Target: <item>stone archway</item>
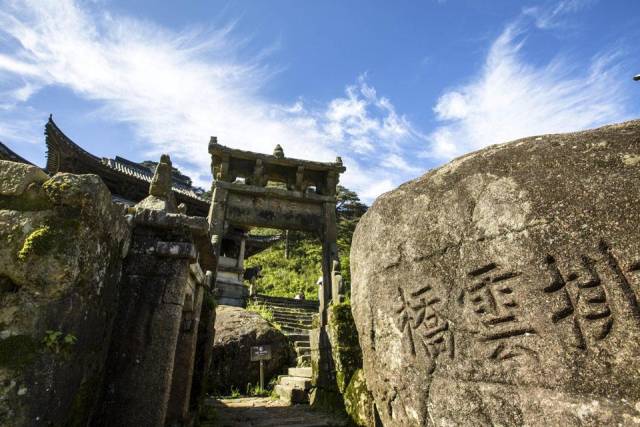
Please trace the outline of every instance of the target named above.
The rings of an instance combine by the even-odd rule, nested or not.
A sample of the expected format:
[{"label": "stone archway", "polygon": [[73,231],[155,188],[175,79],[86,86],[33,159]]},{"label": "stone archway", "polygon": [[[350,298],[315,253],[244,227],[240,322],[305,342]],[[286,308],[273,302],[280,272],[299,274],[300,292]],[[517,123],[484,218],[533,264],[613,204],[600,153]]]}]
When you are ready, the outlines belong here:
[{"label": "stone archway", "polygon": [[[333,299],[338,299],[342,291],[340,287],[341,279],[337,243],[336,202],[336,189],[340,174],[346,170],[339,156],[334,163],[319,162],[287,158],[279,144],[271,155],[234,149],[218,144],[216,138],[212,137],[208,147],[212,158],[213,194],[208,218],[213,245],[216,255],[220,254],[223,237],[231,227],[263,227],[311,232],[318,236],[322,244],[322,263],[323,285],[319,291],[320,333],[318,345],[319,357],[319,371],[316,385],[321,388],[332,381],[334,373],[329,341],[325,331],[327,320],[327,307]],[[267,185],[272,182],[279,183],[278,187]]]}]

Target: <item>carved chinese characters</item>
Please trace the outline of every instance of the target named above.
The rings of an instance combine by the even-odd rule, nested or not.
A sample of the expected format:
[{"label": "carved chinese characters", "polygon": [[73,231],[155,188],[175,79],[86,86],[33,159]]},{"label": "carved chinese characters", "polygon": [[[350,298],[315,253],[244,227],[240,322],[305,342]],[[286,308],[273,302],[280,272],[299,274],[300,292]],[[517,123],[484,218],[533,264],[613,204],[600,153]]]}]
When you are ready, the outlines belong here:
[{"label": "carved chinese characters", "polygon": [[452,359],[455,351],[453,335],[449,329],[449,322],[439,315],[435,308],[440,299],[433,295],[431,287],[427,285],[407,295],[401,287],[397,288],[401,304],[395,309],[397,325],[404,335],[409,350],[412,356],[416,356],[416,345],[422,348],[428,361],[428,369],[431,373],[435,369],[437,358],[442,353]]},{"label": "carved chinese characters", "polygon": [[577,134],[541,136],[492,147],[460,158],[378,198],[356,228],[351,251],[352,306],[363,354],[363,371],[384,426],[499,425],[555,425],[580,426],[640,424],[640,326],[640,164],[623,160],[640,154],[640,120]]},{"label": "carved chinese characters", "polygon": [[533,328],[525,319],[520,309],[514,289],[521,272],[503,271],[493,262],[480,268],[468,272],[469,282],[459,297],[459,303],[470,305],[478,323],[481,327],[480,341],[490,344],[489,358],[505,360],[514,357],[525,352],[532,353],[534,352],[519,342],[513,342],[512,338],[530,335],[536,333]]}]

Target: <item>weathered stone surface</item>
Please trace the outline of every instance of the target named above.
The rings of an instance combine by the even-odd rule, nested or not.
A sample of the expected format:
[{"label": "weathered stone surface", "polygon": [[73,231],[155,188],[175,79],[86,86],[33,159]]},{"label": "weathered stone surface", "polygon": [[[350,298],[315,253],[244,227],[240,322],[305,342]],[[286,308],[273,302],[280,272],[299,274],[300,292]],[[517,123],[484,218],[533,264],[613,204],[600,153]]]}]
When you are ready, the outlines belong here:
[{"label": "weathered stone surface", "polygon": [[137,209],[164,211],[177,214],[178,210],[172,188],[172,164],[170,158],[167,154],[163,154],[157,166],[149,188],[149,196],[139,202],[136,206]]},{"label": "weathered stone surface", "polygon": [[40,184],[49,179],[48,175],[41,169],[32,165],[21,163],[16,163],[8,161],[0,160],[0,196],[20,196],[27,188],[32,183],[36,183]]},{"label": "weathered stone surface", "polygon": [[353,375],[344,394],[344,398],[345,408],[347,413],[355,424],[359,426],[371,427],[375,426],[375,416],[374,401],[373,397],[367,388],[366,381],[362,369],[358,369]]},{"label": "weathered stone surface", "polygon": [[259,362],[250,362],[250,347],[261,345],[271,345],[272,359],[264,362],[265,383],[278,374],[283,373],[293,362],[293,354],[286,336],[266,321],[258,314],[241,308],[228,306],[218,306],[216,310],[215,337],[209,381],[210,388],[212,392],[225,394],[230,392],[232,387],[237,389],[244,393],[248,383],[254,385],[259,383]]},{"label": "weathered stone surface", "polygon": [[[190,259],[172,251],[156,251],[159,242],[168,242],[169,247],[190,242],[191,236],[188,227],[182,226],[171,230],[138,224],[132,232],[131,248],[123,266],[120,301],[114,324],[105,372],[105,383],[99,409],[92,421],[92,426],[148,425],[163,425],[166,418],[176,360],[176,349],[180,340],[181,326],[185,305],[196,290],[190,280]],[[180,356],[179,365],[194,354],[187,347]],[[191,381],[183,370],[182,374],[175,377],[181,381]],[[172,413],[175,418],[184,415]]]},{"label": "weathered stone surface", "polygon": [[94,175],[57,175],[43,183],[42,173],[36,171],[20,174],[30,167],[0,161],[0,177],[14,176],[29,184],[9,196],[0,197],[0,426],[50,425],[86,425],[100,385],[106,354],[106,344],[111,334],[111,323],[117,307],[117,287],[123,254],[128,244],[129,229],[121,210],[112,204],[105,185]]},{"label": "weathered stone surface", "polygon": [[357,332],[351,311],[351,305],[348,303],[342,303],[338,304],[332,303],[328,309],[328,334],[331,345],[332,353],[336,374],[336,382],[339,393],[344,394],[350,382],[352,376],[358,369],[362,368],[362,353],[359,345]]},{"label": "weathered stone surface", "polygon": [[627,425],[640,422],[640,320],[638,300],[640,289],[640,164],[634,161],[640,154],[640,120],[580,133],[534,137],[488,148],[460,158],[378,198],[356,228],[351,255],[353,311],[363,352],[366,382],[373,395],[384,425]]}]

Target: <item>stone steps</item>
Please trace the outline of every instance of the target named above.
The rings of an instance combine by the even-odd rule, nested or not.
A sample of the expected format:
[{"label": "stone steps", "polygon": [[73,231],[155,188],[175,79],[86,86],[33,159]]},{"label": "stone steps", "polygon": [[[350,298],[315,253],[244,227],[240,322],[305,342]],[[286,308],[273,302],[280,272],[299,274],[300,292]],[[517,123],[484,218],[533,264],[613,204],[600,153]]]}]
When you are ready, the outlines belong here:
[{"label": "stone steps", "polygon": [[309,390],[311,386],[311,379],[306,377],[300,377],[284,375],[279,377],[279,384],[283,386],[293,386],[297,388],[301,388],[305,390]]},{"label": "stone steps", "polygon": [[281,328],[280,328],[283,333],[293,334],[298,335],[303,334],[309,330],[307,329],[296,327],[289,326],[280,324]]},{"label": "stone steps", "polygon": [[271,310],[274,315],[283,316],[288,316],[301,317],[310,319],[318,312],[312,311],[304,311],[292,309],[277,309],[271,306],[265,305],[270,310]]},{"label": "stone steps", "polygon": [[308,394],[307,390],[294,387],[296,386],[286,386],[278,384],[273,388],[281,400],[285,401],[291,404],[307,403],[309,401]]},{"label": "stone steps", "polygon": [[297,341],[295,342],[294,343],[294,349],[310,349],[310,345],[309,342],[305,341]]},{"label": "stone steps", "polygon": [[272,311],[274,317],[278,317],[284,320],[302,320],[311,323],[313,320],[313,315],[309,315],[309,313],[299,313],[283,312],[270,310]]},{"label": "stone steps", "polygon": [[291,327],[296,327],[298,328],[307,330],[311,329],[311,325],[306,323],[290,321],[288,320],[280,320],[276,318],[274,318],[274,322],[277,323],[282,326]]},{"label": "stone steps", "polygon": [[285,334],[289,339],[295,343],[296,342],[309,342],[309,335],[308,331],[304,331],[307,333],[295,333],[297,334],[290,333],[286,333],[285,331]]},{"label": "stone steps", "polygon": [[[283,375],[278,378],[278,383],[275,387],[274,390],[281,400],[285,401],[291,404],[302,403],[307,403],[309,400],[308,393],[311,387],[311,375],[309,371],[312,369],[307,367],[308,371],[303,371],[299,373],[309,374],[306,376],[299,376]],[[293,369],[306,369],[304,368],[290,368],[289,371]]]},{"label": "stone steps", "polygon": [[254,301],[267,307],[273,314],[273,321],[279,325],[281,330],[293,343],[296,355],[296,366],[289,368],[288,375],[280,376],[274,390],[280,399],[290,404],[305,403],[309,401],[309,391],[311,387],[312,370],[310,366],[311,362],[311,354],[309,334],[312,328],[313,318],[318,312],[318,302],[293,300],[287,298],[263,297],[257,296]]},{"label": "stone steps", "polygon": [[310,300],[297,300],[292,298],[276,297],[269,296],[263,295],[258,295],[254,297],[254,301],[258,303],[266,304],[271,306],[290,307],[301,309],[313,310],[313,311],[317,312],[319,308],[319,304],[318,301]]}]

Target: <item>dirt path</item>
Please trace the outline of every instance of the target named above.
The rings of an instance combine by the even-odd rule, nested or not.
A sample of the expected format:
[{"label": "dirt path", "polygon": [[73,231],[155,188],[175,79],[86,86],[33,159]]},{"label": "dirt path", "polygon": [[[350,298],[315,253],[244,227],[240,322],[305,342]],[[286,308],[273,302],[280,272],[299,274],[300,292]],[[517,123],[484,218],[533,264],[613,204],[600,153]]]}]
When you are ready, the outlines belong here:
[{"label": "dirt path", "polygon": [[311,410],[308,405],[289,405],[282,401],[268,398],[247,398],[212,400],[208,403],[215,407],[216,415],[213,425],[221,427],[277,427],[281,426],[294,427],[311,427],[346,426],[344,419],[327,414]]}]

